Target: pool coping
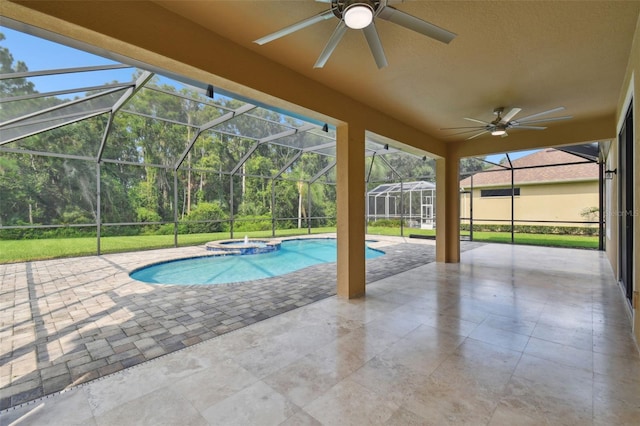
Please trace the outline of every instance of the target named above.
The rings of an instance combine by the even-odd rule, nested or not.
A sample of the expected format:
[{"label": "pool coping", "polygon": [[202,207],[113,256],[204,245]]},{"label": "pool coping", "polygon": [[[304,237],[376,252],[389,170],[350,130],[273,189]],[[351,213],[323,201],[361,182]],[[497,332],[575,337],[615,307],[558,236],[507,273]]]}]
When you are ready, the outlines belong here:
[{"label": "pool coping", "polygon": [[[291,274],[315,265],[311,265],[303,268],[273,277],[268,277],[250,280],[238,281],[223,283],[208,283],[186,284],[162,283],[156,283],[141,281],[131,277],[132,274],[143,269],[150,267],[179,261],[209,257],[253,256],[268,253],[237,253],[229,251],[219,253],[217,252],[212,252],[206,248],[207,253],[198,254],[186,257],[177,257],[173,259],[167,259],[138,266],[128,272],[129,276],[135,281],[145,284],[156,286],[173,286],[186,287],[218,286],[241,285],[248,282],[257,282]],[[318,239],[322,240],[337,240],[337,237],[325,236],[313,236],[301,238],[298,236],[285,238],[277,238],[279,244],[287,241],[310,240]],[[385,252],[379,248],[368,247],[371,249],[385,254]],[[337,262],[323,262],[322,264],[334,264]],[[222,240],[225,241],[242,241],[240,240]],[[367,240],[370,242],[379,242],[377,241]]]}]

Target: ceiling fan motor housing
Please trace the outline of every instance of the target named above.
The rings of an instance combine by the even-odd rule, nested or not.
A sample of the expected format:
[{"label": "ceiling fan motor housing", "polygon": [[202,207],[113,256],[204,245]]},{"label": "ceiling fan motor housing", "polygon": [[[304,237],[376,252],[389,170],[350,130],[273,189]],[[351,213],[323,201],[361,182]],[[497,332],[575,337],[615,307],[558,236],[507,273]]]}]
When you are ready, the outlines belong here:
[{"label": "ceiling fan motor housing", "polygon": [[382,44],[376,28],[372,21],[377,18],[382,19],[446,44],[450,42],[455,38],[456,34],[409,14],[388,5],[388,0],[318,0],[330,4],[330,9],[293,24],[253,41],[260,45],[268,43],[315,24],[334,17],[340,21],[329,39],[315,64],[313,68],[322,68],[329,58],[348,29],[357,30],[362,30],[375,62],[380,70],[388,65]]},{"label": "ceiling fan motor housing", "polygon": [[356,5],[361,5],[370,8],[375,16],[378,12],[381,5],[384,6],[385,1],[379,0],[332,0],[331,4],[333,13],[337,18],[342,20],[344,17],[344,12],[349,8]]},{"label": "ceiling fan motor housing", "polygon": [[506,129],[513,129],[544,130],[548,128],[544,126],[531,125],[534,124],[567,120],[573,118],[572,116],[567,116],[544,118],[539,118],[545,115],[565,110],[562,106],[523,117],[517,120],[512,119],[521,111],[521,108],[514,107],[507,113],[503,117],[504,107],[498,107],[493,110],[493,114],[497,116],[493,121],[489,122],[472,118],[464,117],[465,120],[480,124],[480,126],[472,126],[445,128],[440,130],[451,130],[466,129],[455,134],[476,133],[465,140],[468,140],[476,138],[489,132],[494,136],[508,136]]}]

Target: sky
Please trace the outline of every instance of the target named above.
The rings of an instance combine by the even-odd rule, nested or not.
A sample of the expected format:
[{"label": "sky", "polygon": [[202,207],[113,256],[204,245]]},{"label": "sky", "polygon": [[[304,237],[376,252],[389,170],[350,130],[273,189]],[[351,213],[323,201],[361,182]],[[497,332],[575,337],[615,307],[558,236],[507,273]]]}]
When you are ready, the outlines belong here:
[{"label": "sky", "polygon": [[[36,71],[66,68],[116,64],[116,62],[85,52],[26,34],[4,27],[0,27],[0,32],[4,34],[5,40],[1,41],[0,45],[9,49],[14,59],[14,64],[20,61],[24,61],[30,71]],[[107,72],[78,73],[53,76],[34,77],[30,79],[35,85],[36,90],[41,93],[78,87],[85,87],[103,84],[114,79],[121,81],[130,81],[134,69],[124,69],[122,70],[111,70]],[[78,81],[80,77],[82,79],[80,85]]]},{"label": "sky", "polygon": [[[6,27],[0,26],[0,31],[6,38],[0,42],[0,46],[8,48],[14,59],[14,64],[18,61],[24,61],[30,71],[35,71],[79,67],[116,64],[117,62],[86,52],[13,30]],[[79,87],[87,87],[99,85],[116,80],[121,82],[126,81],[131,81],[134,68],[128,68],[120,70],[112,70],[100,72],[89,72],[57,75],[53,76],[34,77],[30,80],[35,84],[35,88],[38,92],[42,93]],[[536,151],[523,151],[510,154],[512,160],[529,154]],[[504,154],[498,154],[485,157],[490,161],[497,162],[504,158]],[[74,97],[71,93],[68,97]]]},{"label": "sky", "polygon": [[[540,150],[529,150],[525,151],[513,152],[509,153],[509,156],[512,161],[516,159],[520,158],[535,152],[539,151]],[[492,155],[486,156],[486,160],[490,161],[494,163],[498,163],[506,156],[503,154],[495,154],[497,155]]]},{"label": "sky", "polygon": [[98,56],[42,39],[4,27],[0,27],[0,31],[5,35],[5,40],[1,41],[3,45],[9,48],[14,57],[14,60],[21,60],[27,63],[30,71],[95,65],[114,64],[115,62]]}]

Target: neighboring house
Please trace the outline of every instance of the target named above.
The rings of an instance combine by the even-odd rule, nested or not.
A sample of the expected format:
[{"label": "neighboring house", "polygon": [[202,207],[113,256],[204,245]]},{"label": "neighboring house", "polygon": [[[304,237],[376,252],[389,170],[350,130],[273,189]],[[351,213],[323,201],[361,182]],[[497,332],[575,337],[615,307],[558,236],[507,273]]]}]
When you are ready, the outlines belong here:
[{"label": "neighboring house", "polygon": [[[587,163],[581,157],[551,148],[542,150],[512,161],[514,169],[514,219],[518,225],[581,226],[585,225],[572,222],[598,221],[598,212],[593,210],[599,206],[598,179],[598,166],[595,162]],[[470,218],[470,191],[473,195],[472,203],[474,224],[505,224],[511,221],[511,191],[512,173],[510,169],[495,166],[487,170],[461,180],[461,218]],[[551,164],[582,163],[578,164],[551,166]],[[557,223],[535,222],[537,221],[552,221]],[[585,214],[587,210],[592,210],[592,214]],[[468,223],[468,219],[461,222]],[[551,167],[538,167],[548,165]],[[534,168],[519,169],[526,167]]]}]

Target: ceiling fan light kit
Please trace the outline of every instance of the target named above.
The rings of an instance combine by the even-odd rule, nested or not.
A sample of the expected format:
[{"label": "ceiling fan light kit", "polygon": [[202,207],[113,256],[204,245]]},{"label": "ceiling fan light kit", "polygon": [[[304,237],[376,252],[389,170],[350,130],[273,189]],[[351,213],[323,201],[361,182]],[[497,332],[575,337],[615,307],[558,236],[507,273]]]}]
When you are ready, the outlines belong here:
[{"label": "ceiling fan light kit", "polygon": [[447,44],[455,38],[456,34],[394,8],[388,5],[389,0],[316,0],[316,1],[330,4],[329,10],[288,26],[254,41],[256,44],[263,45],[322,21],[335,17],[339,20],[338,24],[315,64],[313,68],[322,68],[338,45],[347,29],[363,30],[367,43],[378,68],[384,68],[388,63],[375,24],[375,17],[388,21],[436,40]]},{"label": "ceiling fan light kit", "polygon": [[547,118],[539,118],[541,116],[565,110],[565,107],[559,107],[527,116],[518,120],[513,119],[521,110],[521,108],[512,108],[507,114],[503,115],[504,107],[499,107],[494,109],[493,114],[497,116],[493,121],[489,122],[472,118],[465,117],[464,119],[480,125],[473,126],[446,128],[442,128],[439,130],[454,130],[467,129],[449,136],[453,136],[468,133],[476,133],[466,139],[468,140],[473,139],[490,132],[492,136],[499,136],[504,137],[508,136],[507,129],[514,129],[544,130],[548,127],[536,126],[531,126],[531,124],[537,123],[566,120],[574,117],[566,116]]},{"label": "ceiling fan light kit", "polygon": [[343,15],[346,26],[352,29],[362,29],[370,25],[373,21],[374,11],[372,7],[366,3],[356,2],[346,7]]}]

